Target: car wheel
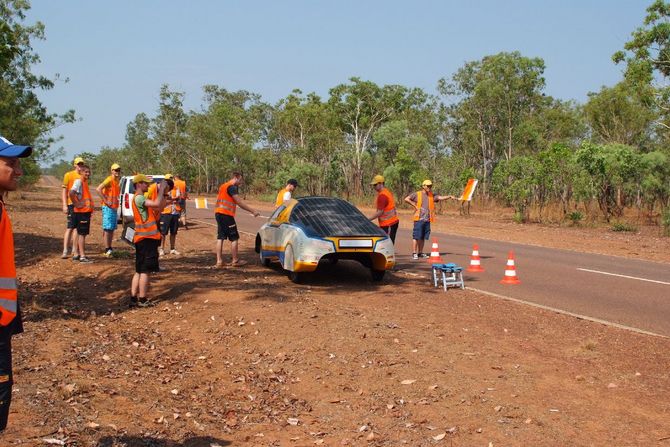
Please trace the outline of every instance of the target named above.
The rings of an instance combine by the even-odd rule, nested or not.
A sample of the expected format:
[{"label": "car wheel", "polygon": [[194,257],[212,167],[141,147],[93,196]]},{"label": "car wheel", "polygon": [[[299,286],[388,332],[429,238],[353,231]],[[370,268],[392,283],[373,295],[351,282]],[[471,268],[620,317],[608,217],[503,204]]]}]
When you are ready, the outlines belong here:
[{"label": "car wheel", "polygon": [[298,284],[301,282],[303,275],[299,272],[289,271],[288,274],[289,278],[293,283]]},{"label": "car wheel", "polygon": [[263,266],[268,267],[271,265],[271,261],[270,259],[263,256],[262,251],[260,254],[259,252],[260,261]]},{"label": "car wheel", "polygon": [[386,271],[384,270],[377,270],[371,269],[371,272],[373,281],[382,281],[385,275]]}]

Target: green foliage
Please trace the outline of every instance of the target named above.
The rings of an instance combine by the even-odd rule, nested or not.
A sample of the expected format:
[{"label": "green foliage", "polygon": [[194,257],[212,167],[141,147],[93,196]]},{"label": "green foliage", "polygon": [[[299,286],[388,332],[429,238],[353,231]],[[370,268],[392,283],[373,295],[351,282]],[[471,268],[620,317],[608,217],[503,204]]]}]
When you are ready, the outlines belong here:
[{"label": "green foliage", "polygon": [[583,219],[584,218],[583,214],[579,211],[573,211],[568,214],[569,219],[573,225],[579,225],[580,223]]},{"label": "green foliage", "polygon": [[75,121],[75,116],[72,110],[61,115],[49,113],[38,98],[37,91],[53,89],[56,81],[33,73],[32,66],[40,62],[40,58],[33,50],[31,41],[44,39],[44,25],[40,22],[30,25],[25,24],[26,14],[31,4],[26,0],[0,0],[0,127],[3,136],[18,144],[28,144],[34,147],[33,156],[22,161],[24,173],[20,180],[23,185],[34,183],[39,178],[40,170],[38,164],[51,162],[63,152],[53,150],[51,146],[59,140],[48,134],[60,124]]},{"label": "green foliage", "polygon": [[529,218],[530,206],[534,203],[536,189],[541,173],[540,165],[535,157],[518,156],[508,160],[502,161],[496,168],[493,174],[492,188],[492,192],[504,200],[513,207],[521,222],[526,222]]},{"label": "green foliage", "polygon": [[640,97],[648,104],[659,110],[663,117],[658,123],[662,131],[666,132],[670,127],[670,123],[668,119],[670,90],[667,83],[658,79],[670,77],[670,3],[663,0],[655,0],[647,9],[647,15],[642,26],[638,28],[633,32],[629,41],[625,43],[624,49],[615,53],[612,58],[615,63],[626,63],[625,77],[635,87]]},{"label": "green foliage", "polygon": [[664,236],[670,236],[670,209],[667,209],[663,212],[662,217],[661,225],[662,227]]},{"label": "green foliage", "polygon": [[618,232],[637,232],[638,228],[634,225],[623,222],[614,222],[611,227],[611,231]]}]

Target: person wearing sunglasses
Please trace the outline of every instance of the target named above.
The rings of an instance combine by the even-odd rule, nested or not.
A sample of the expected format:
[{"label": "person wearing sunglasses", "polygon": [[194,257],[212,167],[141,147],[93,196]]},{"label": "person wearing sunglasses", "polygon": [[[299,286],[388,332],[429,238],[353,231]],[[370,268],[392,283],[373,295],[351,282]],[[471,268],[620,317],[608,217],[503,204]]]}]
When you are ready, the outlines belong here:
[{"label": "person wearing sunglasses", "polygon": [[412,259],[417,260],[420,258],[428,258],[428,254],[423,253],[425,241],[430,238],[431,228],[431,224],[435,218],[435,211],[434,204],[440,201],[450,199],[455,199],[455,197],[450,195],[444,196],[436,194],[432,189],[433,184],[431,180],[427,179],[422,182],[422,190],[407,196],[404,201],[410,204],[415,210],[414,217],[413,236],[413,250]]}]

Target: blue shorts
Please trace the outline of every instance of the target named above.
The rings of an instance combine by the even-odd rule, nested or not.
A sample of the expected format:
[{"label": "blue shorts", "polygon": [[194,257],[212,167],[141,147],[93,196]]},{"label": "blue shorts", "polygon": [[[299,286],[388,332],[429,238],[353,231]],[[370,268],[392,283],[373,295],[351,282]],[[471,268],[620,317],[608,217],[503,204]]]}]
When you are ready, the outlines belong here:
[{"label": "blue shorts", "polygon": [[415,240],[429,240],[431,231],[431,226],[430,221],[415,221],[413,229],[412,238]]},{"label": "blue shorts", "polygon": [[114,231],[117,227],[117,210],[108,207],[104,205],[102,207],[102,224],[103,230],[108,231]]}]

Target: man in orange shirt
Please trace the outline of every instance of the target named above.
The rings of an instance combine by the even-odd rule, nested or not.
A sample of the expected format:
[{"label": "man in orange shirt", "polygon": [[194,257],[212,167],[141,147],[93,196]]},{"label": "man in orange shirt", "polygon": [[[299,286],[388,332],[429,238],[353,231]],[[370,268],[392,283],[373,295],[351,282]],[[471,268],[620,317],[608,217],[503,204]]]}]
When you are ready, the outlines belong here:
[{"label": "man in orange shirt", "polygon": [[180,174],[175,174],[174,179],[174,188],[179,190],[179,196],[178,205],[180,209],[180,214],[179,221],[186,231],[187,230],[186,213],[186,200],[188,199],[188,195],[187,186],[185,181]]},{"label": "man in orange shirt", "polygon": [[76,240],[73,243],[72,238],[75,229],[73,219],[73,207],[72,202],[69,196],[69,193],[75,180],[80,178],[82,167],[85,163],[84,159],[80,157],[76,157],[74,160],[74,165],[75,169],[66,173],[63,180],[62,187],[62,193],[61,197],[62,201],[62,211],[67,215],[66,224],[66,228],[63,243],[63,252],[61,258],[66,259],[68,258],[68,251],[72,245],[72,254],[75,256],[79,256],[77,251]]},{"label": "man in orange shirt", "polygon": [[94,205],[88,184],[91,172],[87,165],[83,165],[80,178],[74,181],[73,185],[69,193],[70,198],[73,204],[73,220],[74,226],[77,232],[77,240],[78,255],[73,256],[73,261],[78,261],[82,263],[89,263],[94,262],[85,256],[85,241],[86,237],[90,232],[90,223],[92,214],[94,209]]},{"label": "man in orange shirt", "polygon": [[237,172],[233,172],[232,177],[229,181],[221,185],[217,197],[215,215],[217,223],[216,266],[223,267],[223,241],[227,239],[231,241],[231,251],[232,259],[231,266],[240,266],[246,264],[246,262],[238,258],[238,245],[239,235],[235,220],[236,207],[239,206],[243,209],[251,213],[255,218],[261,214],[249,206],[239,197],[239,192],[238,188],[243,182],[243,177],[241,173]]},{"label": "man in orange shirt", "polygon": [[385,178],[381,175],[376,175],[372,180],[371,184],[378,193],[376,204],[377,212],[368,218],[371,220],[378,219],[380,228],[388,234],[394,244],[399,222],[399,220],[394,198],[392,194],[384,185]]},{"label": "man in orange shirt", "polygon": [[22,333],[23,329],[20,306],[18,299],[16,280],[16,270],[14,252],[14,242],[11,223],[3,202],[3,198],[6,192],[16,190],[18,179],[22,174],[19,158],[28,157],[32,152],[32,148],[28,146],[17,146],[0,136],[0,432],[6,428],[7,424],[12,395],[13,378],[12,365],[11,338],[15,334]]},{"label": "man in orange shirt", "polygon": [[113,252],[112,249],[113,234],[117,227],[118,217],[117,212],[119,205],[119,201],[120,189],[119,180],[121,172],[121,168],[119,164],[115,163],[111,166],[111,174],[95,189],[102,201],[102,213],[103,241],[105,248],[104,256],[111,257]]}]

